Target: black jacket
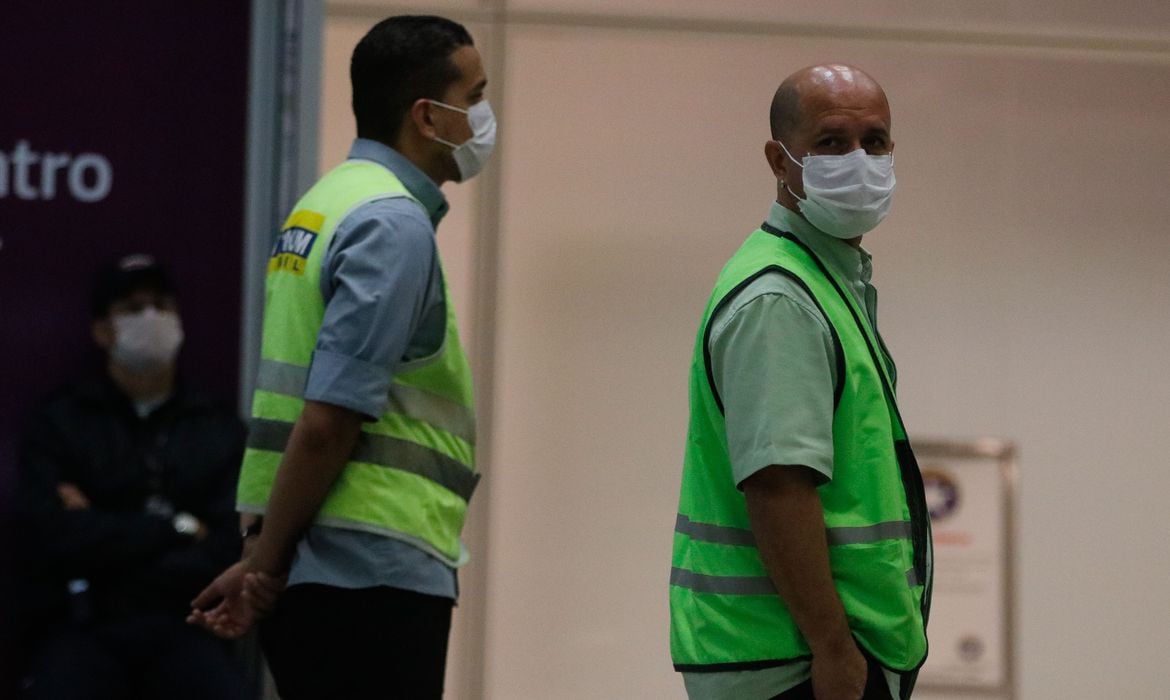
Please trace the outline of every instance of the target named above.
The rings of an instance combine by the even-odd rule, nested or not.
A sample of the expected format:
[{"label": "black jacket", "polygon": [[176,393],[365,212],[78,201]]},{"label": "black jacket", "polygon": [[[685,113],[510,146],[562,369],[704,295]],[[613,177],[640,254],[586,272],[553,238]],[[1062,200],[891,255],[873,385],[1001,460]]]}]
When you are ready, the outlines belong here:
[{"label": "black jacket", "polygon": [[[119,621],[146,614],[185,614],[194,595],[240,555],[234,495],[245,432],[235,413],[179,387],[168,401],[140,420],[131,402],[108,377],[101,376],[56,393],[32,418],[20,447],[17,504],[26,582],[31,584],[38,607],[36,617],[61,617],[77,611],[78,600],[66,594],[68,581],[85,581],[89,586],[84,608],[93,621]],[[202,542],[176,532],[166,508],[195,515],[210,530]],[[66,510],[56,490],[62,482],[75,484],[91,503],[87,510]]]}]

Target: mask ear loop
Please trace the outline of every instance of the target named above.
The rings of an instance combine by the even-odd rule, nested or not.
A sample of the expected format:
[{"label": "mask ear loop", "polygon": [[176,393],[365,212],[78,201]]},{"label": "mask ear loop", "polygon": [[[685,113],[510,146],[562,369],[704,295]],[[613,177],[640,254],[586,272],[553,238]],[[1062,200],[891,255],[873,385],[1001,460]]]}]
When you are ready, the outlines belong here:
[{"label": "mask ear loop", "polygon": [[788,158],[795,164],[803,169],[803,164],[801,161],[797,161],[791,154],[781,140],[774,141],[779,145],[780,145],[783,150]]},{"label": "mask ear loop", "polygon": [[[780,145],[787,157],[794,163],[803,170],[804,164],[795,160],[781,140],[774,140],[779,145]],[[780,185],[786,189],[795,199],[802,202],[807,201],[807,197],[803,198],[796,195],[786,183],[784,180],[780,180]]]},{"label": "mask ear loop", "polygon": [[[432,104],[466,115],[469,115],[469,110],[450,105],[440,101],[431,99],[426,100]],[[436,136],[431,139],[452,149],[453,150],[461,146]]]},{"label": "mask ear loop", "polygon": [[431,103],[445,108],[454,111],[461,113],[465,115],[469,114],[469,110],[451,105],[445,103],[437,100],[429,99],[427,101]]}]

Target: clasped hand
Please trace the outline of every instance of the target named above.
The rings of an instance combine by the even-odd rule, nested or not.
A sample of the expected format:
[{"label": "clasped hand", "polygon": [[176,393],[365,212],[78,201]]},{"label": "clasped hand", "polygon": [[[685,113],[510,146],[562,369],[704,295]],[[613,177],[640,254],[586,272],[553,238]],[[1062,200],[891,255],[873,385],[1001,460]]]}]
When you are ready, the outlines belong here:
[{"label": "clasped hand", "polygon": [[208,585],[191,603],[192,611],[186,621],[204,628],[223,639],[237,639],[245,634],[260,620],[271,612],[284,589],[287,581],[287,575],[277,576],[255,569],[250,557],[246,557],[227,569]]},{"label": "clasped hand", "polygon": [[841,649],[819,655],[814,653],[812,661],[812,686],[814,697],[818,700],[860,700],[865,694],[868,669],[868,663],[856,645],[850,640]]}]

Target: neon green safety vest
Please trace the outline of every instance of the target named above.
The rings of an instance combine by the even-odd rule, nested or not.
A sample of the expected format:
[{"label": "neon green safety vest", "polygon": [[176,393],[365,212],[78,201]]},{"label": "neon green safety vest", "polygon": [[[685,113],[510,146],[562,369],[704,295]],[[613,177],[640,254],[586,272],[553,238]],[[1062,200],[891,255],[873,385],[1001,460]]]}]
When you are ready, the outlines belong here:
[{"label": "neon green safety vest", "polygon": [[[446,288],[446,334],[441,349],[432,356],[405,363],[392,378],[387,411],[375,422],[364,422],[355,448],[317,515],[315,523],[385,535],[415,545],[455,567],[467,559],[459,537],[469,500],[479,477],[475,470],[475,426],[471,372],[459,339],[451,298]],[[348,160],[323,177],[295,206],[273,248],[268,268],[261,354],[248,437],[237,493],[240,512],[264,513],[274,477],[294,424],[303,409],[303,391],[325,308],[319,285],[322,260],[339,222],[356,207],[377,199],[403,197],[417,201],[390,171],[372,161]]]},{"label": "neon green safety vest", "polygon": [[865,312],[848,289],[797,238],[766,225],[752,234],[723,269],[704,314],[695,349],[690,378],[690,420],[673,550],[670,592],[672,658],[679,671],[749,670],[774,666],[810,656],[810,650],[768,575],[754,541],[743,495],[733,481],[722,402],[714,386],[708,346],[711,318],[748,283],[771,270],[788,275],[808,292],[830,324],[838,350],[838,384],[833,424],[833,479],[819,488],[824,514],[832,576],[856,641],[888,668],[903,672],[918,668],[926,657],[925,621],[930,599],[930,532],[921,477],[896,406],[888,357]]}]

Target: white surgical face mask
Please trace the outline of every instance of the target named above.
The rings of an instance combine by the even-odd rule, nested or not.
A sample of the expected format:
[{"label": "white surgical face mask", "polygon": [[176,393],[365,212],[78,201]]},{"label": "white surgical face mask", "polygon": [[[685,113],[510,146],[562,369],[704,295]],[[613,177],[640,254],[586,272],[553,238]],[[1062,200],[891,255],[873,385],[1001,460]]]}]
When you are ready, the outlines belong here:
[{"label": "white surgical face mask", "polygon": [[162,369],[174,362],[184,337],[180,321],[175,311],[159,311],[153,307],[147,307],[141,311],[131,314],[112,315],[111,320],[115,335],[115,342],[110,355],[117,364],[131,371],[142,372]]},{"label": "white surgical face mask", "polygon": [[801,166],[805,198],[797,197],[800,211],[813,226],[834,237],[847,240],[855,238],[871,231],[885,218],[889,211],[896,183],[892,155],[869,155],[861,148],[844,155],[806,155],[802,162],[796,161],[783,144],[777,141],[784,150],[789,159]]},{"label": "white surgical face mask", "polygon": [[453,155],[460,173],[459,181],[463,182],[475,176],[481,171],[494,150],[497,126],[494,114],[488,101],[484,99],[467,109],[457,107],[433,100],[430,103],[467,115],[469,125],[473,133],[471,138],[462,144],[455,144],[435,136],[434,140],[453,149]]}]

